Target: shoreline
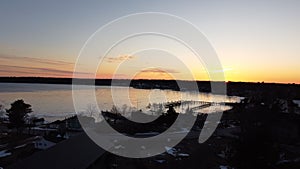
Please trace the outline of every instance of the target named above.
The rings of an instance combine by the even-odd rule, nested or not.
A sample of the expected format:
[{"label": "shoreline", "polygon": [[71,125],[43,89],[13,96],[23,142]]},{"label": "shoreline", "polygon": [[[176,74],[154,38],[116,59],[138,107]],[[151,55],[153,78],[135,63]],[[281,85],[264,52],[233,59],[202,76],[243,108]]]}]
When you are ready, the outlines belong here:
[{"label": "shoreline", "polygon": [[[258,83],[250,82],[222,82],[200,81],[174,80],[155,80],[137,79],[131,80],[125,79],[77,79],[77,83],[82,85],[91,84],[95,84],[95,86],[111,86],[113,80],[114,82],[114,86],[129,86],[138,89],[160,89],[162,90],[167,89],[171,90],[178,91],[179,89],[177,82],[188,85],[192,83],[197,83],[199,92],[207,93],[211,93],[211,83],[226,83],[227,91],[227,96],[236,96],[245,97],[252,96],[254,92],[260,94],[265,91],[278,92],[282,92],[293,93],[294,98],[300,99],[300,84],[290,83],[286,84],[280,83],[272,83],[256,82]],[[19,83],[42,84],[54,84],[71,85],[73,78],[56,78],[34,77],[0,77],[0,83]]]}]

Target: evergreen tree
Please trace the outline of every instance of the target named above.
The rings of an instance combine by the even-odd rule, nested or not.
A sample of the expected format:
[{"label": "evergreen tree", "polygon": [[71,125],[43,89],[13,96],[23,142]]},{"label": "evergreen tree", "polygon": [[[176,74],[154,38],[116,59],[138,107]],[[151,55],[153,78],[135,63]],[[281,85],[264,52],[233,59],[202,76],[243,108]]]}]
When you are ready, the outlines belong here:
[{"label": "evergreen tree", "polygon": [[26,104],[23,100],[19,99],[21,100],[17,100],[11,104],[11,108],[6,110],[6,112],[9,118],[10,126],[16,128],[18,132],[25,126],[25,121],[28,116],[28,114],[32,112],[31,106],[30,104]]}]

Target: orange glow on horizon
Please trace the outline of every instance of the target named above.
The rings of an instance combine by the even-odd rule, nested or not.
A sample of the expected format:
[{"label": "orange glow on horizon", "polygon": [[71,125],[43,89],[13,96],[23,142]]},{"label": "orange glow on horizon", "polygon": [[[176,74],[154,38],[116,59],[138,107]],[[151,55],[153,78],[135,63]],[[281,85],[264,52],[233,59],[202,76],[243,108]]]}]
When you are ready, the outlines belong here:
[{"label": "orange glow on horizon", "polygon": [[[14,62],[10,61],[8,57],[0,57],[1,63],[5,63],[0,65],[0,76],[5,77],[46,77],[69,78],[73,78],[73,71],[74,63],[70,62],[49,60],[36,59],[32,58],[19,58],[17,59],[13,58]],[[283,68],[267,65],[262,68],[261,67],[253,68],[245,66],[241,67],[224,68],[225,81],[240,82],[255,82],[278,83],[291,83],[300,84],[300,73],[297,69],[296,63],[295,65],[288,68]],[[150,70],[145,70],[141,72],[136,73],[133,79],[148,79],[171,80],[175,79],[182,80],[194,80],[192,79],[185,79],[185,77],[189,77],[179,70],[176,72],[161,71],[159,70],[154,69]],[[96,78],[99,79],[131,79],[128,72],[122,72],[122,74],[115,74],[113,77],[114,66],[107,66],[97,71]],[[193,72],[195,80],[204,81],[209,81],[209,78],[206,72],[202,69],[193,68]],[[80,78],[95,78],[95,74],[90,73],[81,72]],[[172,69],[172,71],[176,71],[176,69]]]}]

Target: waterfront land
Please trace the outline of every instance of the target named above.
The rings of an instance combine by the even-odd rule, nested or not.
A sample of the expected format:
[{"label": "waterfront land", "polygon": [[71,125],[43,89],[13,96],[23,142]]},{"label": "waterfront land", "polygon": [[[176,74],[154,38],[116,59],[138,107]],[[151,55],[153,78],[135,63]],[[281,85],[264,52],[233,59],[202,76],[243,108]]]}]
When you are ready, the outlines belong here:
[{"label": "waterfront land", "polygon": [[[292,169],[300,168],[300,109],[297,103],[300,98],[300,86],[296,84],[253,83],[227,82],[227,90],[229,95],[245,97],[240,103],[225,103],[232,108],[224,112],[217,129],[205,143],[199,144],[198,137],[201,131],[206,130],[203,128],[208,114],[198,113],[196,123],[183,141],[173,148],[167,147],[165,153],[152,157],[140,159],[134,159],[117,156],[103,150],[93,143],[83,131],[77,116],[49,123],[45,122],[41,119],[37,119],[29,126],[25,126],[21,133],[10,127],[10,122],[6,119],[1,119],[0,125],[1,129],[0,167],[17,168],[92,168],[120,168],[124,169],[135,168],[196,168],[214,168],[227,169],[234,168],[249,169],[258,168],[265,169],[269,168]],[[164,111],[157,115],[156,121],[146,124],[135,123],[122,116],[122,113],[115,109],[101,113],[106,117],[106,121],[116,130],[132,137],[147,137],[159,134],[167,129],[176,120],[178,113],[173,108],[179,105],[164,106]],[[134,88],[166,89],[177,90],[175,81],[134,80],[129,84]],[[62,84],[71,84],[71,79],[39,78],[0,78],[0,82],[19,83],[39,83]],[[200,92],[210,92],[210,82],[197,82]],[[80,119],[101,130],[101,123],[95,123],[91,117],[80,117]],[[112,80],[98,80],[95,85],[110,85]],[[120,145],[113,145],[111,149],[120,150]],[[119,85],[126,84],[127,80],[120,80]]]},{"label": "waterfront land", "polygon": [[[192,81],[170,80],[146,80],[142,79],[138,80],[114,79],[112,84],[112,79],[77,79],[75,84],[94,84],[98,86],[108,86],[113,85],[131,87],[143,89],[159,89],[182,90],[188,90],[188,88],[181,89],[178,85],[178,83],[183,84],[183,86],[191,86],[190,84],[196,83],[200,92],[211,92],[211,83],[225,83],[223,82],[197,81],[196,82]],[[272,83],[256,82],[258,83],[248,82],[226,82],[227,91],[227,95],[232,96],[250,97],[256,94],[265,94],[274,95],[274,97],[278,97],[294,99],[300,99],[300,85],[294,83],[290,84]],[[52,84],[72,84],[73,78],[54,78],[32,77],[0,77],[0,83],[29,83]]]}]

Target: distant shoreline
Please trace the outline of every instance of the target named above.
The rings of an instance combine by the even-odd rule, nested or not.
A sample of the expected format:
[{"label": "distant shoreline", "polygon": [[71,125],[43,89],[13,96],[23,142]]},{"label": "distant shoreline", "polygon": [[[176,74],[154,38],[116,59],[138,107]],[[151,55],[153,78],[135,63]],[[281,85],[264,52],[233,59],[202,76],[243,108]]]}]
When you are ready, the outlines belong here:
[{"label": "distant shoreline", "polygon": [[[267,83],[241,82],[226,82],[227,91],[227,95],[232,96],[239,96],[243,97],[252,96],[254,92],[259,93],[257,94],[266,92],[284,96],[282,97],[290,96],[294,98],[300,99],[300,85],[298,84]],[[179,91],[180,89],[178,86],[177,81],[188,86],[196,81],[175,80],[152,80],[140,79],[134,80],[118,79],[114,79],[113,86],[128,86],[139,89],[166,89]],[[21,83],[44,84],[60,84],[71,85],[73,78],[59,78],[37,77],[0,77],[0,83]],[[76,79],[79,84],[94,84],[97,86],[112,86],[112,79]],[[198,89],[199,91],[208,93],[211,92],[211,83],[225,83],[223,82],[197,81]]]},{"label": "distant shoreline", "polygon": [[[56,84],[72,84],[72,82],[73,78],[66,78],[46,77],[0,77],[0,83],[35,83]],[[117,81],[125,83],[126,82],[152,82],[156,83],[161,82],[173,82],[177,81],[184,82],[194,82],[196,81],[186,80],[175,80],[155,79],[156,80],[150,79],[136,79],[132,80],[126,79],[114,79],[114,81]],[[286,83],[266,82],[250,82],[234,81],[230,81],[225,83],[230,83],[235,84],[233,83],[240,84],[255,84],[274,85],[287,85],[300,86],[300,84],[294,83]],[[93,79],[84,78],[80,79],[77,79],[83,82],[88,82],[95,81],[95,85],[110,85],[112,79]],[[195,82],[200,83],[209,83],[212,81],[200,81],[198,80]],[[218,83],[222,83],[224,82],[220,82]]]}]

